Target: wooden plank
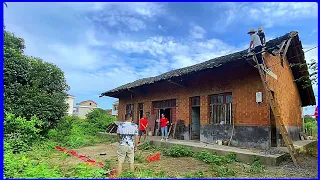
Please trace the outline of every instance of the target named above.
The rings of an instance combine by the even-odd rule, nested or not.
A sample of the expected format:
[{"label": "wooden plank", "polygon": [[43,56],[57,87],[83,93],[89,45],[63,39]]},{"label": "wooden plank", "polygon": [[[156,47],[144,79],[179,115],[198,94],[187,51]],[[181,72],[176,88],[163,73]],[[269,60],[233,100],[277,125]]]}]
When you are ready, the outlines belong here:
[{"label": "wooden plank", "polygon": [[177,123],[175,123],[173,133],[173,139],[175,139],[175,135]]},{"label": "wooden plank", "polygon": [[263,69],[268,75],[277,80],[277,75],[274,73],[269,69],[267,69],[263,68]]},{"label": "wooden plank", "polygon": [[172,127],[172,123],[171,123],[168,133],[168,138],[170,136]]}]

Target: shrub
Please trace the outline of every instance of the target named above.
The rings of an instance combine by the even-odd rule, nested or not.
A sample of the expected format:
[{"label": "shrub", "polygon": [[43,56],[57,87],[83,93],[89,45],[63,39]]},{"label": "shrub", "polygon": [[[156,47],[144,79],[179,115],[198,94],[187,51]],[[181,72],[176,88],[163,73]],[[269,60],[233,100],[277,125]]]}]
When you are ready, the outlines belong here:
[{"label": "shrub", "polygon": [[76,148],[84,146],[94,145],[94,144],[103,142],[107,141],[111,141],[112,142],[116,140],[116,137],[102,136],[98,136],[97,133],[99,131],[96,126],[96,124],[90,122],[89,120],[85,119],[81,119],[75,116],[65,116],[60,120],[55,129],[51,129],[48,133],[48,137],[59,145],[62,146],[66,146],[70,148]]},{"label": "shrub", "polygon": [[318,125],[316,119],[309,116],[305,116],[304,123],[304,128],[305,130],[307,135],[313,136],[314,139],[317,139],[318,131]]},{"label": "shrub", "polygon": [[10,143],[6,142],[4,144],[4,176],[7,178],[54,178],[63,177],[59,171],[59,167],[55,166],[56,167],[51,167],[45,162],[40,161],[33,159],[31,155],[35,155],[42,151],[24,152],[22,152],[18,154],[14,154],[12,149],[12,145]]},{"label": "shrub", "polygon": [[152,145],[150,142],[146,142],[141,145],[137,147],[139,148],[137,149],[142,150],[152,150],[156,149],[156,146]]},{"label": "shrub", "polygon": [[21,117],[17,117],[13,114],[9,113],[5,113],[4,130],[5,137],[5,141],[11,144],[12,146],[13,153],[15,153],[23,151],[27,151],[32,144],[33,143],[41,137],[39,133],[40,133],[41,129],[40,129],[43,123],[38,119],[34,116],[29,120],[25,120],[27,119]]},{"label": "shrub", "polygon": [[261,163],[260,159],[258,157],[254,157],[254,158],[253,162],[248,170],[248,172],[253,173],[260,173],[264,171],[264,167]]},{"label": "shrub", "polygon": [[98,108],[96,109],[95,109],[86,115],[86,117],[90,124],[94,124],[92,125],[98,130],[105,130],[109,125],[115,121],[116,121],[116,118],[110,115],[106,114],[106,112],[102,109]]},{"label": "shrub", "polygon": [[198,154],[197,159],[206,163],[219,165],[225,162],[226,162],[224,157],[220,156],[218,156],[207,151],[204,150],[202,151]]},{"label": "shrub", "polygon": [[226,157],[226,159],[227,163],[238,162],[238,160],[235,153],[233,152],[232,152],[228,153],[228,155]]},{"label": "shrub", "polygon": [[235,170],[232,169],[226,166],[213,166],[213,170],[216,172],[218,177],[226,177],[235,176],[236,173]]},{"label": "shrub", "polygon": [[205,150],[202,151],[195,157],[199,160],[209,164],[220,165],[224,163],[230,163],[238,161],[235,153],[230,153],[226,156],[219,156],[215,154],[213,154]]},{"label": "shrub", "polygon": [[194,154],[194,152],[188,148],[181,146],[175,145],[173,146],[169,149],[163,149],[163,152],[165,156],[178,157],[192,157]]},{"label": "shrub", "polygon": [[83,164],[79,164],[81,165],[77,165],[75,168],[71,169],[69,173],[65,175],[68,177],[77,178],[102,178],[106,177],[107,171],[105,169],[89,165]]}]

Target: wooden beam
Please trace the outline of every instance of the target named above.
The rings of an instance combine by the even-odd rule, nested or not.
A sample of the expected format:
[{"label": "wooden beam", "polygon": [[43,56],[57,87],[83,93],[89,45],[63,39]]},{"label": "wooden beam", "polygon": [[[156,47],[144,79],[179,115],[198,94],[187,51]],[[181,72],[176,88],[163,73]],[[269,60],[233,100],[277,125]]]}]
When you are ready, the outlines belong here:
[{"label": "wooden beam", "polygon": [[281,57],[281,64],[283,67],[283,61],[284,57],[285,57],[290,45],[292,38],[291,38],[287,41],[286,46],[283,53]]},{"label": "wooden beam", "polygon": [[187,86],[174,82],[170,80],[168,80],[168,82],[176,85],[181,87],[186,88]]}]

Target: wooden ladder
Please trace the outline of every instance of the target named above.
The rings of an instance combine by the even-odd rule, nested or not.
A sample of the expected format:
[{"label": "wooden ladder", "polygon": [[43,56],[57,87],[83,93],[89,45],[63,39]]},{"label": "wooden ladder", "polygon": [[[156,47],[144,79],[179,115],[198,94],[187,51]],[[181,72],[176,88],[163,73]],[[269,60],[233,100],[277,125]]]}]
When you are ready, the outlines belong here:
[{"label": "wooden ladder", "polygon": [[259,65],[257,59],[256,54],[253,54],[253,59],[257,66],[260,76],[261,80],[262,80],[265,91],[266,92],[267,100],[270,106],[276,121],[280,126],[280,128],[279,128],[285,143],[289,151],[291,157],[293,161],[295,166],[298,167],[301,165],[301,161],[299,160],[297,151],[295,149],[292,141],[288,134],[288,132],[284,125],[284,124],[280,116],[279,108],[277,106],[271,91],[268,86],[266,81],[266,77],[263,69],[261,67],[265,65]]}]

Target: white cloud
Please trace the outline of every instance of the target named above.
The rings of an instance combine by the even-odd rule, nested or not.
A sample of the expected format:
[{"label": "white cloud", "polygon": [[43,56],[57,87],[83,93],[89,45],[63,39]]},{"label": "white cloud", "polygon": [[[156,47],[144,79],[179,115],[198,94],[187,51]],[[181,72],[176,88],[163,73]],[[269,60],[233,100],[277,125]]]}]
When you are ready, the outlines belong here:
[{"label": "white cloud", "polygon": [[197,39],[203,39],[206,33],[205,29],[204,29],[201,27],[197,25],[191,25],[191,27],[189,31],[191,37]]},{"label": "white cloud", "polygon": [[293,22],[297,20],[318,16],[318,4],[315,2],[263,2],[259,3],[255,2],[249,3],[220,3],[218,6],[224,8],[224,12],[220,14],[220,20],[214,23],[213,29],[216,31],[221,32],[227,31],[229,26],[235,23],[240,22],[244,25],[250,25],[254,23],[258,23],[265,28],[270,28],[274,26],[280,26],[287,23]]},{"label": "white cloud", "polygon": [[98,23],[106,24],[111,27],[126,27],[132,31],[138,31],[146,28],[146,24],[148,21],[152,21],[156,20],[156,18],[165,13],[165,4],[155,3],[139,2],[134,3],[106,3],[99,6],[99,10],[94,13],[90,19]]},{"label": "white cloud", "polygon": [[173,69],[180,68],[192,65],[198,63],[206,61],[213,58],[231,53],[237,51],[241,49],[225,43],[223,41],[216,39],[212,39],[200,41],[195,41],[187,39],[179,41],[172,37],[168,37],[156,36],[147,39],[143,41],[120,41],[115,43],[114,46],[115,48],[124,53],[138,53],[142,54],[147,53],[151,54],[155,59],[163,58],[167,58],[172,62],[169,64],[167,64],[168,68],[166,69]]},{"label": "white cloud", "polygon": [[86,32],[86,38],[89,45],[96,46],[102,46],[107,44],[103,41],[101,41],[97,38],[95,30],[91,29],[88,29]]}]

